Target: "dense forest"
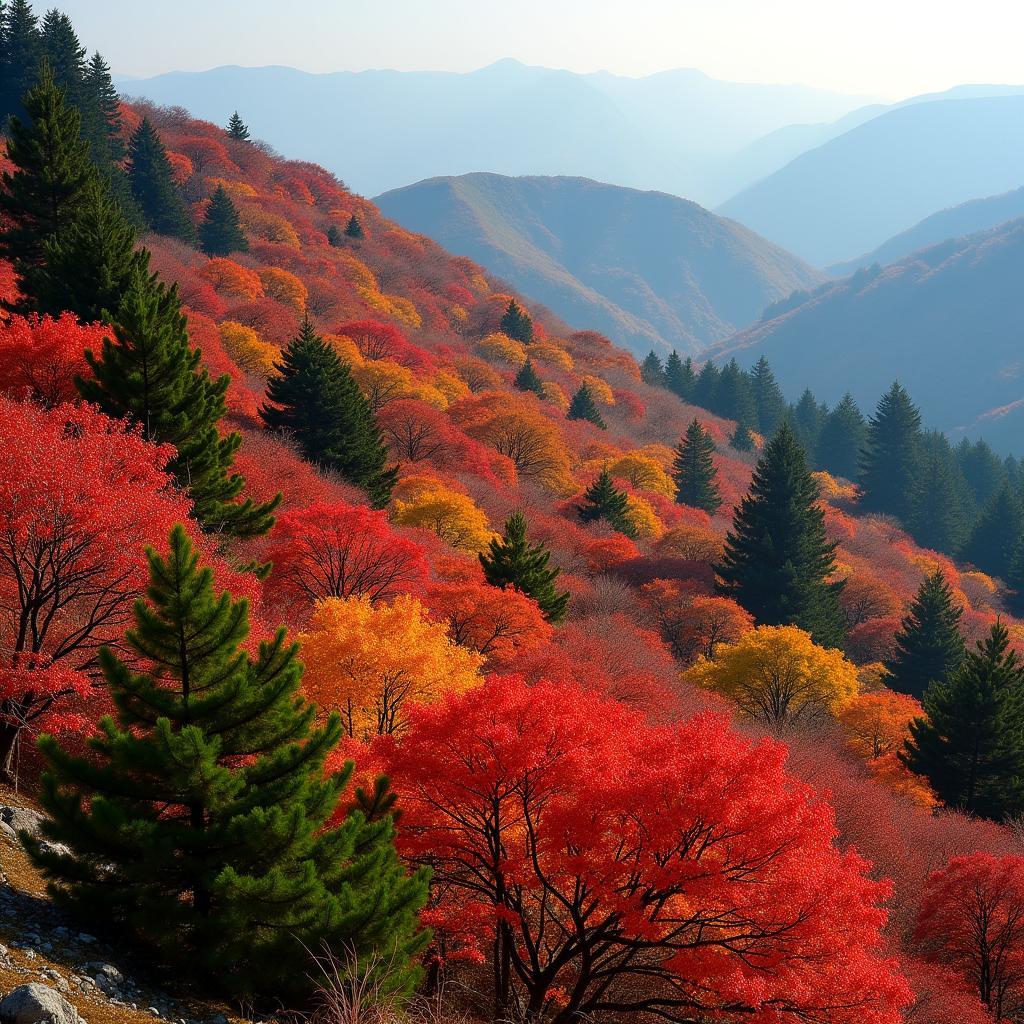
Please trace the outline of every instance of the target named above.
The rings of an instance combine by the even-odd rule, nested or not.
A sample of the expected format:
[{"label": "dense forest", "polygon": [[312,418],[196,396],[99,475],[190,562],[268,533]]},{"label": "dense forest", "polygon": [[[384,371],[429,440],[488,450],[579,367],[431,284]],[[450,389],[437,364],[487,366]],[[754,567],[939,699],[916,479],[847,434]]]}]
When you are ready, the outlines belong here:
[{"label": "dense forest", "polygon": [[67,16],[9,0],[0,19],[3,115],[9,118],[0,184],[0,770],[46,811],[41,835],[20,838],[55,901],[87,931],[145,952],[151,972],[236,1008],[308,1011],[319,984],[310,959],[329,950],[337,1023],[372,1019],[340,1012],[339,993],[360,992],[386,1016],[511,1021],[629,1020],[969,1024],[1016,1018],[1024,1004],[1024,662],[1024,623],[1013,615],[1024,583],[1022,467],[976,443],[953,446],[928,428],[898,382],[868,418],[848,399],[827,410],[810,394],[788,407],[765,360],[754,369],[634,358],[595,331],[573,330],[464,259],[396,226],[320,167],[283,158],[250,135],[243,108],[221,127],[176,110],[119,100],[101,55],[88,56]]}]

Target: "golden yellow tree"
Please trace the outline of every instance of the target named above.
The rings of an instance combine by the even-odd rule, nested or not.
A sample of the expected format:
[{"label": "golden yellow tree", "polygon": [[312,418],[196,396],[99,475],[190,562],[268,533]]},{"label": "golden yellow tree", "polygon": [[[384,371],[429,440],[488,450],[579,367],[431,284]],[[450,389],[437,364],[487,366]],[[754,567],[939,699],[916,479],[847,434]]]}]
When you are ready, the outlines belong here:
[{"label": "golden yellow tree", "polygon": [[248,372],[264,377],[269,377],[274,371],[274,364],[281,359],[281,350],[263,339],[252,327],[233,321],[223,321],[218,328],[224,349],[237,365]]},{"label": "golden yellow tree", "polygon": [[276,267],[261,267],[257,272],[264,289],[265,294],[287,305],[291,306],[300,313],[304,312],[308,296],[308,291],[305,285],[296,275]]},{"label": "golden yellow tree", "polygon": [[430,529],[450,545],[469,552],[484,551],[494,534],[486,515],[469,496],[453,490],[432,477],[416,476],[400,481],[394,492],[394,521],[400,525]]}]

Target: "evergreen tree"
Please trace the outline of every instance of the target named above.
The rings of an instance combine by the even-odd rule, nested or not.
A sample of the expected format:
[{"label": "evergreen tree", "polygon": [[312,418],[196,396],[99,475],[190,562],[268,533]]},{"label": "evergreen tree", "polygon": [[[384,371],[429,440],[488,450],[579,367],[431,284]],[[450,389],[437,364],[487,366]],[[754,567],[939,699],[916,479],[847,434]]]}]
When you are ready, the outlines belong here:
[{"label": "evergreen tree", "polygon": [[387,468],[387,450],[370,408],[346,365],[332,348],[316,332],[308,317],[303,323],[299,333],[285,349],[267,391],[267,403],[261,410],[262,419],[270,429],[287,432],[295,438],[305,458],[338,473],[345,479],[367,491],[375,508],[387,505],[397,474],[397,467]]},{"label": "evergreen tree", "polygon": [[739,452],[749,452],[754,450],[755,446],[755,442],[750,430],[742,421],[737,423],[729,443],[732,448]]},{"label": "evergreen tree", "polygon": [[397,991],[410,991],[419,973],[412,959],[427,940],[416,919],[428,896],[426,871],[407,876],[396,855],[390,818],[368,823],[360,811],[350,811],[336,828],[329,825],[353,766],[325,773],[325,762],[343,732],[336,712],[317,725],[316,708],[301,696],[298,650],[282,628],[252,656],[241,648],[249,632],[249,603],[215,592],[211,570],[203,568],[182,527],[176,526],[165,558],[150,549],[147,600],[135,604],[135,625],[125,638],[131,661],[104,647],[98,660],[117,714],[103,719],[86,758],[64,749],[50,736],[39,742],[49,764],[43,786],[47,836],[66,848],[31,841],[30,852],[55,885],[53,894],[87,921],[103,919],[203,985],[239,997],[302,991],[310,949],[349,944],[364,957],[377,952],[387,959]]},{"label": "evergreen tree", "polygon": [[723,503],[717,484],[717,471],[712,458],[715,446],[710,434],[704,430],[695,417],[688,427],[686,434],[675,451],[673,466],[673,477],[676,487],[675,499],[677,503],[701,509],[713,515]]},{"label": "evergreen tree", "polygon": [[185,204],[173,180],[172,168],[162,141],[148,118],[144,118],[131,137],[128,149],[129,155],[128,177],[133,196],[149,228],[156,233],[172,236],[191,242],[195,237],[195,230]]},{"label": "evergreen tree", "polygon": [[527,359],[517,374],[514,380],[514,385],[519,391],[531,392],[541,397],[544,395],[542,382],[536,373],[530,359]]},{"label": "evergreen tree", "polygon": [[[666,387],[666,370],[657,354],[652,350],[645,358],[640,366],[642,380],[650,386],[661,387]],[[678,363],[678,354],[676,358]]]},{"label": "evergreen tree", "polygon": [[570,420],[587,420],[601,429],[606,429],[606,426],[590,391],[586,384],[582,384],[573,396],[566,417]]},{"label": "evergreen tree", "polygon": [[230,117],[226,131],[229,137],[237,141],[250,141],[250,134],[247,126],[242,120],[237,110]]},{"label": "evergreen tree", "polygon": [[39,280],[47,242],[69,230],[78,216],[96,174],[88,159],[88,144],[80,138],[80,120],[77,110],[65,103],[63,91],[56,85],[48,67],[43,65],[38,83],[27,92],[24,102],[29,122],[16,117],[11,120],[7,154],[15,169],[3,174],[0,195],[0,212],[6,222],[0,233],[0,255],[12,262],[25,301],[17,306],[23,311],[30,310],[40,288]]},{"label": "evergreen tree", "polygon": [[757,422],[757,415],[748,377],[741,369],[734,358],[721,370],[714,396],[714,411],[722,417],[749,425]]},{"label": "evergreen tree", "polygon": [[244,487],[244,478],[230,471],[242,437],[236,431],[221,437],[217,424],[226,413],[225,394],[230,380],[227,374],[213,381],[201,361],[201,350],[190,345],[176,285],[169,289],[144,271],[144,263],[137,265],[113,321],[114,339],[105,338],[99,356],[88,350],[85,354],[94,378],[77,380],[81,395],[112,416],[138,423],[147,439],[176,446],[176,454],[167,467],[181,487],[191,495],[195,517],[208,533],[244,537],[265,534],[273,524],[272,513],[281,497],[260,505],[249,499],[236,501]]},{"label": "evergreen tree", "polygon": [[960,500],[960,493],[951,468],[953,457],[947,442],[945,455],[941,450],[930,451],[924,455],[911,499],[908,526],[916,541],[924,547],[943,552],[951,553],[959,551],[964,539],[965,527]]},{"label": "evergreen tree", "polygon": [[819,405],[810,389],[805,389],[798,403],[794,406],[790,415],[790,422],[798,441],[803,448],[809,465],[818,465],[817,455],[820,437],[827,414],[827,409]]},{"label": "evergreen tree", "polygon": [[787,403],[766,358],[762,355],[749,374],[751,395],[754,403],[756,417],[753,424],[764,437],[773,435],[787,414]]},{"label": "evergreen tree", "polygon": [[500,322],[499,330],[507,336],[524,344],[532,343],[534,338],[532,316],[517,303],[515,299],[511,299],[507,308]]},{"label": "evergreen tree", "polygon": [[248,242],[242,229],[240,217],[237,209],[223,186],[219,184],[211,197],[202,225],[199,229],[200,246],[207,255],[215,257],[224,257],[233,252],[244,252],[248,250]]},{"label": "evergreen tree", "polygon": [[826,646],[839,646],[844,638],[844,623],[839,601],[842,582],[827,582],[835,570],[834,544],[827,540],[817,485],[808,471],[805,456],[790,427],[785,422],[765,447],[755,469],[750,490],[737,509],[718,571],[721,592],[739,602],[762,625],[795,625],[809,632],[816,643]]},{"label": "evergreen tree", "polygon": [[0,131],[6,130],[8,118],[14,116],[24,121],[31,118],[23,106],[23,99],[36,80],[41,53],[38,21],[31,8],[30,0],[8,0],[0,13],[0,38],[3,44],[0,48]]},{"label": "evergreen tree", "polygon": [[941,570],[937,569],[923,580],[894,639],[894,653],[886,664],[887,682],[892,689],[920,699],[932,682],[944,684],[961,663],[965,654],[964,642],[959,629],[963,609],[954,602],[952,591]]},{"label": "evergreen tree", "polygon": [[348,222],[345,231],[345,235],[349,238],[357,240],[364,238],[364,231],[357,215],[353,213]]},{"label": "evergreen tree", "polygon": [[111,79],[110,69],[100,54],[96,52],[85,69],[83,79],[83,135],[90,143],[93,162],[99,168],[103,169],[124,159],[126,151],[121,135],[121,122],[119,97]]},{"label": "evergreen tree", "polygon": [[564,619],[570,598],[569,592],[559,592],[554,584],[561,571],[556,567],[549,567],[550,553],[542,543],[530,544],[527,538],[528,523],[522,512],[516,511],[506,520],[503,538],[489,541],[489,551],[478,556],[488,583],[498,588],[513,587],[535,601],[548,621],[556,624]]},{"label": "evergreen tree", "polygon": [[693,369],[692,359],[688,357],[682,361],[674,349],[666,361],[665,372],[665,387],[683,401],[689,403],[694,401],[694,394],[696,386],[696,376]]},{"label": "evergreen tree", "polygon": [[594,482],[584,493],[584,503],[577,511],[582,522],[604,521],[615,530],[631,538],[635,538],[635,531],[629,519],[629,509],[627,495],[615,487],[608,469],[603,468]]},{"label": "evergreen tree", "polygon": [[345,236],[343,231],[337,225],[332,223],[328,228],[326,233],[328,244],[332,247],[340,247],[343,245]]},{"label": "evergreen tree", "polygon": [[921,448],[921,416],[906,390],[896,381],[890,388],[880,400],[875,415],[869,419],[866,443],[861,455],[859,483],[863,492],[861,507],[865,512],[879,512],[898,516],[905,524],[909,518],[911,497],[915,490],[915,481],[920,468]]},{"label": "evergreen tree", "polygon": [[980,440],[973,443],[964,438],[956,448],[956,455],[958,464],[972,496],[974,507],[983,508],[1008,479],[1007,468],[984,440]]},{"label": "evergreen tree", "polygon": [[83,89],[86,70],[85,56],[86,50],[82,47],[69,17],[55,8],[47,12],[42,21],[39,39],[41,58],[48,64],[56,83],[65,93],[66,102],[81,111],[83,107],[84,93]]},{"label": "evergreen tree", "polygon": [[1004,483],[986,505],[974,526],[967,544],[963,548],[962,557],[987,573],[1005,580],[1009,575],[1024,532],[1024,513],[1019,499],[1008,484]]},{"label": "evergreen tree", "polygon": [[924,695],[924,718],[913,721],[901,760],[912,770],[926,777],[937,795],[946,806],[1000,821],[1020,814],[1024,807],[1024,667],[1010,646],[1007,628],[998,621],[947,682],[933,683]]},{"label": "evergreen tree", "polygon": [[833,475],[853,481],[857,478],[859,456],[866,442],[867,430],[866,421],[851,395],[847,392],[836,406],[826,417],[819,439],[817,454],[817,461],[819,465]]},{"label": "evergreen tree", "polygon": [[715,399],[719,376],[719,372],[711,360],[706,360],[695,380],[692,398],[692,404],[709,411],[715,411],[716,405]]}]

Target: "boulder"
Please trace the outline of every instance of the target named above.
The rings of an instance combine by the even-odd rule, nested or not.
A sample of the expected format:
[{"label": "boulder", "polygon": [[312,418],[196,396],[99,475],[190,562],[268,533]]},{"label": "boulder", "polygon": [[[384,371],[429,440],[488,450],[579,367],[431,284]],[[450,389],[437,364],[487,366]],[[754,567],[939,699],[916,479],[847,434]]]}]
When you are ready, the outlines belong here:
[{"label": "boulder", "polygon": [[40,835],[40,826],[45,817],[38,812],[29,808],[14,806],[0,806],[0,821],[8,825],[15,833],[24,830],[34,836]]},{"label": "boulder", "polygon": [[0,1003],[0,1024],[83,1024],[76,1009],[56,990],[40,983],[33,983],[16,987]]}]

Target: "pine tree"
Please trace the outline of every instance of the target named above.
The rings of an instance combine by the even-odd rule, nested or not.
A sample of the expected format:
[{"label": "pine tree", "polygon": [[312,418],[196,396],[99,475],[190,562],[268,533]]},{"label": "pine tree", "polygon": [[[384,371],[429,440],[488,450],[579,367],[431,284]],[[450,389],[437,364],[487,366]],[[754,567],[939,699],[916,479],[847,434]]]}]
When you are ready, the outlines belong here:
[{"label": "pine tree", "polygon": [[683,401],[689,403],[693,401],[696,384],[696,376],[693,369],[692,359],[681,360],[677,352],[673,350],[666,361],[664,386]]},{"label": "pine tree", "polygon": [[500,322],[499,330],[507,336],[524,344],[532,343],[534,339],[532,317],[517,303],[515,299],[511,299],[507,308]]},{"label": "pine tree", "polygon": [[519,391],[531,392],[542,397],[544,393],[542,382],[536,373],[530,359],[527,359],[517,374],[514,380],[514,385]]},{"label": "pine tree", "polygon": [[1008,479],[1007,469],[1004,464],[983,439],[973,443],[964,438],[955,450],[958,464],[971,493],[975,507],[983,508]]},{"label": "pine tree", "polygon": [[248,250],[248,242],[242,229],[240,217],[237,209],[223,186],[218,185],[211,198],[202,224],[199,229],[200,246],[207,255],[215,257],[224,257],[233,252],[244,252]]},{"label": "pine tree", "polygon": [[809,465],[813,466],[819,464],[817,459],[819,441],[827,413],[826,408],[819,405],[810,389],[805,389],[798,403],[793,408],[789,416],[790,423],[798,441],[803,448]]},{"label": "pine tree", "polygon": [[23,311],[31,310],[40,287],[39,279],[47,242],[69,230],[78,216],[96,174],[88,158],[88,144],[80,138],[80,119],[77,111],[66,103],[48,68],[44,64],[38,82],[26,95],[24,101],[29,123],[15,117],[11,120],[7,156],[14,166],[14,171],[3,173],[0,195],[0,212],[7,223],[0,232],[0,255],[12,262],[25,301],[15,306]]},{"label": "pine tree", "polygon": [[83,134],[90,143],[93,162],[99,168],[103,169],[124,159],[126,151],[121,135],[120,101],[110,75],[110,69],[99,52],[95,52],[84,72],[83,83]]},{"label": "pine tree", "polygon": [[741,422],[738,422],[730,439],[730,446],[735,450],[739,452],[750,452],[754,450],[755,446],[755,442],[749,428]]},{"label": "pine tree", "polygon": [[894,653],[886,664],[887,684],[893,689],[920,699],[932,682],[944,684],[961,663],[966,653],[959,625],[964,610],[954,602],[952,591],[941,570],[937,569],[923,580],[894,639]]},{"label": "pine tree", "polygon": [[719,377],[714,396],[714,410],[716,414],[728,419],[748,424],[757,422],[757,415],[748,377],[741,369],[735,359],[731,359],[723,369]]},{"label": "pine tree", "polygon": [[242,120],[237,110],[230,117],[226,131],[229,137],[238,141],[250,141],[250,134],[247,126]]},{"label": "pine tree", "polygon": [[1013,563],[1024,534],[1024,513],[1019,499],[1008,484],[1004,483],[986,505],[974,526],[967,544],[963,548],[962,557],[987,573],[1005,579],[1010,575]]},{"label": "pine tree", "polygon": [[124,637],[131,661],[104,647],[98,661],[117,715],[103,719],[86,758],[64,749],[50,736],[39,742],[49,766],[43,786],[47,836],[67,849],[31,841],[30,852],[54,884],[54,895],[87,921],[102,919],[204,986],[239,998],[302,991],[310,949],[351,944],[364,958],[377,952],[387,960],[397,992],[410,991],[419,973],[412,959],[427,940],[416,919],[428,896],[426,871],[407,876],[396,855],[390,818],[368,823],[360,811],[349,812],[338,826],[329,825],[353,766],[325,773],[325,763],[343,731],[336,712],[317,725],[316,708],[301,696],[298,651],[282,627],[252,655],[241,648],[249,632],[249,603],[214,591],[214,581],[181,527],[176,526],[165,558],[150,549],[147,600],[136,603],[134,628]]},{"label": "pine tree", "polygon": [[1010,646],[1007,628],[998,621],[947,682],[932,683],[923,698],[925,717],[912,723],[902,760],[912,770],[926,777],[937,795],[946,806],[1000,821],[1020,814],[1024,807],[1024,667]]},{"label": "pine tree", "polygon": [[894,515],[906,523],[909,517],[911,496],[915,489],[915,479],[920,469],[921,447],[921,416],[906,391],[897,381],[879,402],[875,415],[869,419],[866,443],[861,455],[859,482],[863,492],[861,507],[865,512],[878,512]]},{"label": "pine tree", "polygon": [[756,415],[753,425],[764,436],[772,436],[787,415],[787,403],[766,358],[762,355],[749,374],[751,394],[753,399]]},{"label": "pine tree", "polygon": [[709,411],[715,411],[716,405],[715,401],[719,375],[719,371],[709,359],[703,365],[699,374],[696,378],[691,401],[695,405]]},{"label": "pine tree", "polygon": [[364,238],[364,231],[357,215],[353,212],[345,228],[345,236],[352,239],[359,240]]},{"label": "pine tree", "polygon": [[23,105],[23,98],[36,81],[41,53],[38,21],[31,8],[30,0],[10,0],[4,6],[0,20],[0,34],[3,44],[0,48],[0,131],[6,130],[8,118],[13,116],[25,121],[29,116]]},{"label": "pine tree", "polygon": [[627,495],[615,487],[608,469],[603,468],[594,482],[584,493],[584,503],[578,510],[579,518],[584,522],[604,521],[615,530],[631,538],[635,537],[635,531],[629,519],[629,508]]},{"label": "pine tree", "polygon": [[530,544],[527,539],[528,523],[522,512],[516,511],[506,520],[503,538],[490,540],[488,552],[478,555],[486,580],[493,586],[500,588],[513,587],[535,601],[549,623],[558,623],[564,619],[570,598],[569,592],[559,592],[554,585],[561,569],[554,567],[549,568],[550,553],[542,543]]},{"label": "pine tree", "polygon": [[807,468],[805,456],[790,427],[785,422],[765,447],[753,475],[751,489],[735,512],[732,531],[727,535],[724,556],[718,567],[720,590],[740,603],[762,625],[795,625],[809,632],[816,643],[826,646],[839,646],[843,640],[844,624],[839,599],[842,582],[828,582],[835,569],[835,544],[827,540],[817,486]]},{"label": "pine tree", "polygon": [[47,12],[42,21],[39,38],[41,58],[48,64],[57,85],[64,90],[66,102],[81,111],[83,107],[83,86],[86,72],[85,49],[80,43],[70,18],[55,8]]},{"label": "pine tree", "polygon": [[332,223],[328,228],[326,234],[328,244],[332,247],[340,247],[343,245],[345,236],[343,231],[337,225]]},{"label": "pine tree", "polygon": [[673,477],[676,487],[675,502],[704,510],[713,515],[723,503],[717,484],[717,471],[712,458],[715,446],[710,434],[704,430],[695,417],[688,427],[686,434],[675,451],[673,466]]},{"label": "pine tree", "polygon": [[88,350],[85,355],[94,377],[77,381],[82,396],[112,416],[138,423],[147,439],[176,446],[176,455],[167,466],[179,485],[190,494],[196,519],[208,533],[244,537],[265,534],[273,524],[272,513],[281,496],[265,504],[236,500],[245,486],[243,477],[230,471],[242,438],[236,431],[221,437],[217,424],[226,413],[225,396],[229,381],[227,374],[213,381],[201,363],[200,349],[191,348],[176,286],[169,289],[137,265],[121,303],[113,317],[114,339],[105,338],[99,356]]},{"label": "pine tree", "polygon": [[601,429],[606,429],[606,426],[590,391],[586,384],[582,384],[573,396],[566,417],[570,420],[587,420]]},{"label": "pine tree", "polygon": [[[645,358],[640,366],[641,379],[650,386],[661,387],[666,387],[666,370],[656,352],[652,350]],[[678,362],[678,354],[675,358]]]},{"label": "pine tree", "polygon": [[144,118],[131,137],[128,149],[129,155],[128,176],[133,196],[149,228],[156,233],[172,236],[191,242],[195,237],[195,230],[185,204],[173,180],[172,168],[162,141],[148,118]]},{"label": "pine tree", "polygon": [[818,447],[818,464],[833,475],[853,481],[857,478],[859,456],[866,442],[867,430],[866,420],[848,391],[826,418],[820,435]]},{"label": "pine tree", "polygon": [[335,472],[366,491],[375,507],[387,505],[397,474],[397,467],[387,468],[387,450],[370,408],[347,367],[332,348],[318,335],[307,317],[299,333],[286,348],[267,390],[267,404],[260,410],[264,422],[271,430],[284,431],[295,437],[305,458]]},{"label": "pine tree", "polygon": [[937,551],[952,553],[958,552],[964,540],[965,528],[958,489],[951,468],[953,457],[947,443],[946,453],[931,451],[924,455],[911,499],[908,526],[918,545]]}]

